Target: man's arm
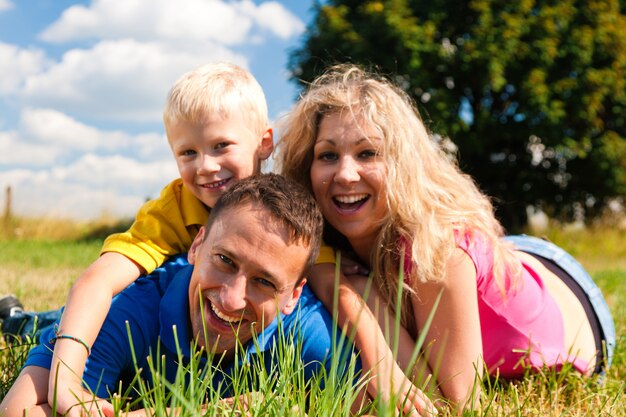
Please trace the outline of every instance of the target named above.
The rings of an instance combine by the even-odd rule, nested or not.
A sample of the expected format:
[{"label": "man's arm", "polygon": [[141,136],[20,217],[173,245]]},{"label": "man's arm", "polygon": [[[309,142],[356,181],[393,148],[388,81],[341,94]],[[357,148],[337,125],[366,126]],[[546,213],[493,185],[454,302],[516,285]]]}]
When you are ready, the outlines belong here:
[{"label": "man's arm", "polygon": [[[26,366],[22,371],[0,405],[0,414],[4,417],[22,417],[26,415],[30,417],[49,416],[54,416],[53,411],[47,402],[48,381],[50,373],[48,369],[37,366]],[[113,408],[111,404],[104,400],[99,399],[82,389],[74,398],[74,405],[72,412],[78,412],[82,406],[85,409],[100,410],[105,417],[114,417]],[[82,399],[83,405],[79,406],[77,397]]]},{"label": "man's arm", "polygon": [[88,354],[87,347],[92,346],[107,315],[112,297],[135,280],[141,273],[140,267],[131,260],[118,253],[111,252],[104,254],[93,263],[81,276],[71,289],[59,327],[59,333],[81,338],[87,346],[73,340],[69,339],[58,339],[53,347],[54,353],[50,369],[59,369],[49,381],[48,403],[53,404],[55,394],[59,412],[65,413],[74,402],[72,396],[66,394],[80,390],[82,371],[85,367]]}]

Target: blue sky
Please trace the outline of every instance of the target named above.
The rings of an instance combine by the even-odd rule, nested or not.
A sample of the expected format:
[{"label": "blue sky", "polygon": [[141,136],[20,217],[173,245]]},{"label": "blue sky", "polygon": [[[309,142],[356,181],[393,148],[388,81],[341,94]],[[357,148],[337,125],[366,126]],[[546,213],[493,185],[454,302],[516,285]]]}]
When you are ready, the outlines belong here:
[{"label": "blue sky", "polygon": [[102,216],[131,217],[146,198],[157,196],[162,187],[178,175],[167,145],[161,121],[161,111],[167,90],[182,73],[207,62],[226,60],[237,63],[251,70],[265,90],[271,119],[276,118],[291,107],[297,91],[286,70],[288,51],[300,45],[305,27],[310,22],[312,0],[265,1],[179,0],[102,0],[80,1],[54,0],[0,0],[0,186],[4,203],[4,189],[10,185],[13,191],[13,211],[20,215],[89,219]]}]

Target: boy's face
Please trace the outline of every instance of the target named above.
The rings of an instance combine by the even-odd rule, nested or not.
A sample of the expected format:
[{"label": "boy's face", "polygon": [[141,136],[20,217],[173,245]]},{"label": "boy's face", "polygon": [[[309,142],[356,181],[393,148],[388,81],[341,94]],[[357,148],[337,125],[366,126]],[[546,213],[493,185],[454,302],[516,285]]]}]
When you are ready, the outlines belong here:
[{"label": "boy's face", "polygon": [[226,118],[217,115],[207,117],[201,122],[196,123],[181,121],[170,124],[167,129],[169,143],[172,150],[184,185],[201,201],[208,207],[213,207],[220,196],[229,186],[237,180],[245,178],[259,172],[260,168],[260,161],[268,158],[273,150],[272,133],[271,128],[259,135],[248,129],[245,120],[238,112]]},{"label": "boy's face", "polygon": [[[208,232],[203,228],[194,241],[188,254],[189,262],[194,265],[189,290],[190,317],[193,333],[200,345],[219,355],[227,351],[227,358],[231,358],[238,340],[244,344],[270,324],[279,312],[290,314],[297,305],[305,280],[296,284],[303,271],[311,248],[302,244],[289,241],[289,231],[283,226],[277,226],[268,220],[269,215],[266,210],[250,203],[220,211],[219,217],[213,221],[211,228]],[[200,309],[200,297],[203,305]]]}]

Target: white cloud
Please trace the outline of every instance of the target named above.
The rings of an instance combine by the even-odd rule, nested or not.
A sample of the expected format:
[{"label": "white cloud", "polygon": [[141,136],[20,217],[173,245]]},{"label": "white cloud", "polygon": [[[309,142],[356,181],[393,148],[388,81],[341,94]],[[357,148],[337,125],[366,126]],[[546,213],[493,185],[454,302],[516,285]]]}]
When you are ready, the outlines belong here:
[{"label": "white cloud", "polygon": [[148,132],[134,135],[123,131],[103,130],[80,122],[59,111],[48,109],[25,108],[22,112],[17,130],[0,131],[0,164],[6,167],[38,167],[71,163],[87,153],[94,152],[110,156],[116,154],[129,156],[138,161],[169,161],[173,159],[164,133]]},{"label": "white cloud", "polygon": [[94,219],[101,217],[103,213],[116,218],[132,218],[144,200],[140,195],[128,195],[120,194],[110,189],[95,189],[79,184],[69,184],[49,181],[47,173],[35,173],[24,171],[9,172],[0,172],[0,184],[10,184],[12,188],[12,212],[25,216],[57,218],[64,218],[78,220]]},{"label": "white cloud", "polygon": [[76,5],[65,10],[61,17],[42,32],[40,38],[49,42],[64,42],[83,39],[117,39],[130,37],[142,40],[153,39],[211,41],[227,45],[239,44],[249,38],[255,24],[276,36],[285,38],[299,34],[303,29],[303,23],[280,4],[273,1],[256,5],[251,0],[235,1],[211,0],[128,0],[122,2],[115,0],[95,0],[88,6]]},{"label": "white cloud", "polygon": [[131,151],[141,160],[146,161],[150,161],[166,159],[174,161],[167,139],[165,134],[148,133],[144,134],[140,134],[133,137],[132,147]]},{"label": "white cloud", "polygon": [[13,3],[9,0],[0,0],[0,12],[1,12],[12,9],[14,7]]},{"label": "white cloud", "polygon": [[21,129],[30,137],[37,141],[51,144],[63,148],[69,147],[78,150],[92,150],[97,147],[101,134],[97,129],[78,122],[70,117],[58,111],[50,109],[35,109],[27,108],[23,110],[21,118]]},{"label": "white cloud", "polygon": [[143,160],[169,157],[169,148],[165,134],[149,133],[134,135],[121,131],[106,131],[80,122],[59,111],[51,109],[39,109],[27,108],[22,111],[20,123],[20,130],[24,136],[35,142],[50,144],[58,148],[79,152],[94,151],[125,152],[141,156]]},{"label": "white cloud", "polygon": [[[281,38],[284,39],[297,35],[303,32],[305,27],[302,21],[297,18],[287,10],[279,3],[273,1],[260,4],[250,11],[252,15],[259,26],[274,33]],[[253,4],[245,0],[244,4]]]},{"label": "white cloud", "polygon": [[143,163],[132,158],[126,157],[120,155],[104,156],[93,154],[87,154],[68,166],[60,166],[52,168],[49,172],[52,180],[67,183],[79,184],[95,188],[125,189],[125,193],[137,194],[145,197],[144,193],[146,189],[160,188],[170,181],[178,176],[175,163],[172,159]]},{"label": "white cloud", "polygon": [[0,172],[0,184],[3,188],[10,185],[13,191],[13,212],[21,214],[82,219],[97,218],[103,213],[120,217],[132,217],[147,197],[157,197],[161,188],[177,176],[175,165],[171,160],[142,163],[132,159],[118,156],[106,157],[89,154],[67,166],[38,170],[19,169]]},{"label": "white cloud", "polygon": [[26,79],[22,97],[33,105],[41,107],[53,107],[78,116],[87,116],[104,120],[124,120],[136,122],[160,122],[166,94],[170,87],[181,74],[198,66],[212,61],[225,60],[247,67],[247,61],[244,57],[218,45],[207,42],[199,44],[180,44],[149,42],[144,43],[129,39],[115,41],[105,41],[98,43],[91,49],[74,49],[65,53],[60,61],[45,71],[31,76]]},{"label": "white cloud", "polygon": [[9,94],[17,92],[22,86],[25,79],[32,75],[39,73],[51,63],[46,57],[45,53],[41,50],[37,49],[22,49],[14,45],[0,42],[0,62],[5,64],[0,66],[0,94]]},{"label": "white cloud", "polygon": [[6,132],[0,132],[0,165],[5,167],[14,166],[46,166],[54,162],[60,154],[60,150],[55,146],[33,143],[28,142],[25,138],[15,131],[10,131]]},{"label": "white cloud", "polygon": [[161,38],[170,39],[211,40],[221,44],[230,45],[238,44],[243,42],[252,28],[252,20],[249,16],[239,13],[235,3],[227,3],[222,1],[204,0],[186,0],[175,3],[166,1],[158,18],[159,24],[154,35]]}]

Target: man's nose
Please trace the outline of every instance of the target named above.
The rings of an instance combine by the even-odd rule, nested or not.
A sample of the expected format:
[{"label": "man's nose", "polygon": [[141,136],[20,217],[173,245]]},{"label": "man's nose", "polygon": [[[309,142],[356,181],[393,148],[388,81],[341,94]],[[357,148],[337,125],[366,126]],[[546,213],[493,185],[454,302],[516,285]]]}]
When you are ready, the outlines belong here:
[{"label": "man's nose", "polygon": [[245,309],[247,304],[246,299],[246,291],[247,281],[246,277],[242,275],[238,275],[229,279],[225,282],[223,284],[220,290],[220,299],[222,307],[227,313],[236,314],[240,313]]}]

